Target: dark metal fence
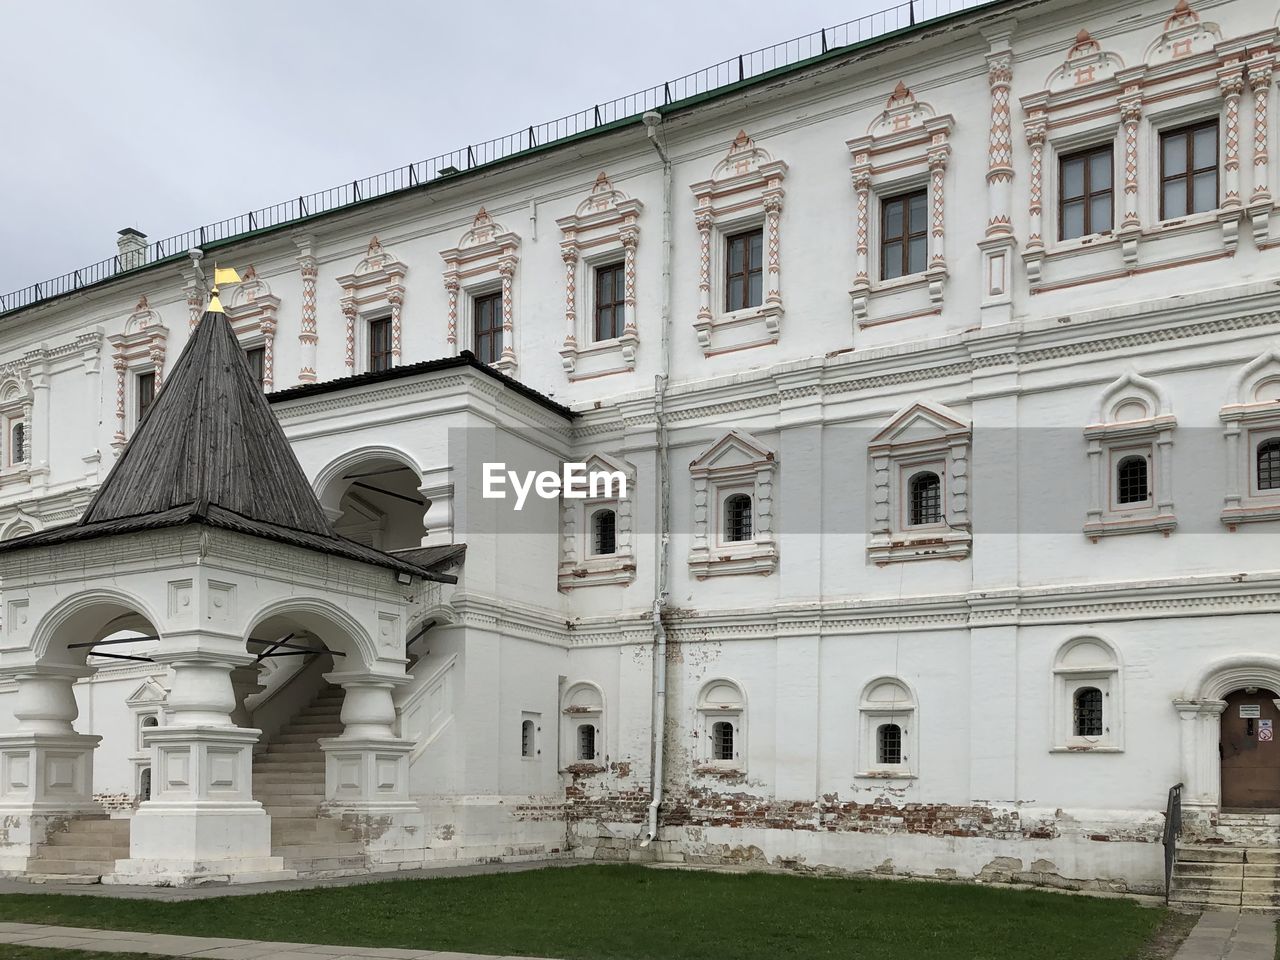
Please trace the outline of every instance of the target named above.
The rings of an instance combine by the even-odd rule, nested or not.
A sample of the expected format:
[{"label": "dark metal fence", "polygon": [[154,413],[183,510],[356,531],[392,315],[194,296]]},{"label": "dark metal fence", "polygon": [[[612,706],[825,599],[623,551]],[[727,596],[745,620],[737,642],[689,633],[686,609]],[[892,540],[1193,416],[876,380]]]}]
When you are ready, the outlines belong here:
[{"label": "dark metal fence", "polygon": [[1182,782],[1170,788],[1168,795],[1163,838],[1164,852],[1165,903],[1169,902],[1171,880],[1176,858],[1177,842],[1182,826],[1181,806]]},{"label": "dark metal fence", "polygon": [[149,243],[144,250],[130,257],[127,268],[118,255],[0,296],[0,315],[91,285],[132,270],[184,254],[187,250],[291,223],[377,197],[381,197],[479,167],[695,97],[728,87],[836,50],[871,40],[915,25],[994,2],[990,0],[911,0],[839,25],[729,59],[687,75],[608,102],[596,104],[573,114],[431,158],[233,217]]}]

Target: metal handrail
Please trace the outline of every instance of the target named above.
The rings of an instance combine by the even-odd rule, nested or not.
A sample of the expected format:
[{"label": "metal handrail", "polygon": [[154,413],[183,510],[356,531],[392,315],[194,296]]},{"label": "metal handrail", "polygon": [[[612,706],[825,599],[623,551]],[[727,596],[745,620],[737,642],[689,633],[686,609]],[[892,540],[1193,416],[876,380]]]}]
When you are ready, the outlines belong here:
[{"label": "metal handrail", "polygon": [[1164,853],[1164,884],[1165,904],[1169,902],[1171,880],[1177,851],[1177,840],[1181,832],[1182,825],[1181,800],[1183,784],[1179,783],[1170,788],[1167,800],[1163,837]]},{"label": "metal handrail", "polygon": [[614,100],[593,105],[579,112],[480,143],[472,144],[435,157],[196,228],[150,243],[135,253],[115,255],[80,269],[0,295],[0,315],[161,262],[182,257],[188,250],[239,238],[436,181],[635,118],[646,112],[679,106],[684,102],[867,41],[994,2],[999,0],[910,0],[877,12],[775,45],[739,55],[693,73]]}]

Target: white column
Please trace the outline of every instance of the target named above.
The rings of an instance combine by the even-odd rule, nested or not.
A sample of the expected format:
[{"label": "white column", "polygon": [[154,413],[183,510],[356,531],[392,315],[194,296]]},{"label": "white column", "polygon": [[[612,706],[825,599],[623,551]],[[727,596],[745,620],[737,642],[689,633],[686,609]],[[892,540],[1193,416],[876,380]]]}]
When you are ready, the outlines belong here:
[{"label": "white column", "polygon": [[856,237],[855,276],[851,293],[855,318],[860,320],[867,319],[870,288],[869,242],[869,213],[871,182],[869,155],[861,154],[856,157],[857,164],[853,174],[853,183],[856,194],[856,218],[855,233]]},{"label": "white column", "polygon": [[359,670],[327,674],[326,679],[343,687],[344,698],[340,716],[345,728],[339,736],[318,741],[326,756],[326,811],[332,814],[416,813],[417,807],[408,799],[408,758],[414,743],[396,735],[397,716],[392,693],[396,686],[409,680],[400,664],[388,664],[386,673]]},{"label": "white column", "polygon": [[694,326],[699,345],[705,348],[711,345],[711,328],[713,316],[711,301],[711,233],[714,220],[712,213],[708,210],[698,211],[695,221],[699,236],[699,308]]},{"label": "white column", "polygon": [[1180,716],[1183,796],[1183,806],[1216,808],[1220,801],[1220,759],[1219,752],[1221,716],[1227,704],[1219,700],[1174,700],[1174,706]]},{"label": "white column", "polygon": [[117,862],[116,882],[184,884],[211,877],[237,883],[289,876],[281,858],[271,856],[270,818],[252,794],[252,749],[261,731],[237,726],[232,717],[238,706],[233,670],[255,663],[240,638],[192,631],[167,634],[154,659],[169,665],[172,673],[165,725],[144,730],[144,744],[152,754],[152,799],[141,804],[131,823],[130,858]]}]

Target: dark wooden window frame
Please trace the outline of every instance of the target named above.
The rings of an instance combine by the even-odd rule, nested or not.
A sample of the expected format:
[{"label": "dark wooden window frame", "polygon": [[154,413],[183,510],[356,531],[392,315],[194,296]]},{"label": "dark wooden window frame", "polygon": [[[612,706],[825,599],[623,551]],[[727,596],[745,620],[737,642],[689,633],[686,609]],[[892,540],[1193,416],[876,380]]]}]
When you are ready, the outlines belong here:
[{"label": "dark wooden window frame", "polygon": [[[1064,182],[1063,167],[1071,161],[1084,159],[1083,174],[1083,192],[1080,197],[1070,198],[1071,202],[1083,201],[1083,231],[1080,236],[1085,237],[1104,232],[1092,228],[1092,202],[1095,197],[1109,195],[1111,206],[1111,217],[1106,232],[1114,231],[1115,221],[1115,162],[1114,143],[1108,142],[1076,150],[1059,155],[1057,167],[1058,219],[1058,240],[1062,241],[1081,237],[1065,238],[1064,196],[1063,192]],[[1103,190],[1093,191],[1091,187],[1091,157],[1105,152],[1109,158],[1110,186]]]},{"label": "dark wooden window frame", "polygon": [[[593,269],[594,292],[592,338],[595,343],[617,339],[622,335],[625,325],[625,261],[618,261],[600,264]],[[603,280],[609,278],[608,289],[609,293],[606,298]],[[607,315],[610,319],[610,327],[606,330],[604,324]]]},{"label": "dark wooden window frame", "polygon": [[259,386],[262,387],[265,374],[265,345],[258,344],[244,347],[244,351],[247,362]]},{"label": "dark wooden window frame", "polygon": [[156,397],[156,372],[152,370],[145,370],[137,373],[134,378],[136,423],[141,423],[146,413],[153,404]]},{"label": "dark wooden window frame", "polygon": [[[1215,205],[1209,210],[1216,209],[1221,203],[1221,179],[1219,170],[1221,146],[1219,120],[1215,118],[1198,121],[1175,128],[1160,131],[1159,143],[1160,181],[1159,203],[1161,220],[1172,219],[1208,212],[1194,210],[1194,185],[1197,175],[1210,172],[1214,173],[1215,195]],[[1165,171],[1165,139],[1181,135],[1186,136],[1186,165],[1183,174],[1167,175]],[[1201,130],[1212,128],[1215,132],[1213,165],[1199,168],[1194,166],[1194,135]],[[1183,214],[1167,217],[1165,210],[1165,183],[1181,179],[1185,181],[1186,208]]]},{"label": "dark wooden window frame", "polygon": [[390,316],[369,318],[367,327],[368,341],[368,372],[376,372],[390,369],[392,365],[392,322]]},{"label": "dark wooden window frame", "polygon": [[[897,280],[905,277],[922,275],[928,267],[929,202],[927,186],[884,197],[880,202],[880,277],[882,281],[889,279]],[[887,220],[890,207],[902,204],[903,212],[902,220],[903,232],[889,237],[887,230]],[[925,239],[925,262],[920,270],[912,271],[910,261],[911,240]],[[897,241],[900,245],[900,259],[901,273],[896,277],[888,278],[888,244]],[[918,230],[914,229],[910,219],[911,200],[918,196],[923,198],[923,221]]]},{"label": "dark wooden window frame", "polygon": [[[764,244],[764,234],[762,225],[727,233],[724,238],[725,260],[724,301],[726,312],[758,308],[763,304]],[[741,277],[743,282],[743,304],[734,307],[731,298],[731,280],[736,277]],[[751,269],[751,238],[759,236],[761,254],[760,267]],[[756,302],[751,302],[751,280],[758,275],[760,279],[760,299]],[[735,244],[742,240],[740,263],[734,264]],[[742,268],[735,270],[735,266]]]},{"label": "dark wooden window frame", "polygon": [[[495,363],[501,358],[502,352],[503,321],[502,312],[502,294],[500,290],[475,294],[471,299],[472,323],[472,331],[471,340],[473,352],[480,361],[486,363]],[[482,353],[480,346],[482,337],[487,337],[488,349]],[[482,327],[481,322],[486,312],[485,305],[488,305],[488,321],[486,326]]]}]

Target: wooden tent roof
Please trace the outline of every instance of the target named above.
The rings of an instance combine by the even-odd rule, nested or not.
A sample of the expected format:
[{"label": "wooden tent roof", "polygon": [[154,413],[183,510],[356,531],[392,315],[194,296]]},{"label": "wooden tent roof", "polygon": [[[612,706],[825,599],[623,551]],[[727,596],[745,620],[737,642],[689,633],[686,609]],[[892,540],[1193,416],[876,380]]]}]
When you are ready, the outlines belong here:
[{"label": "wooden tent roof", "polygon": [[206,312],[146,414],[78,523],[1,543],[0,552],[190,523],[219,527],[402,571],[429,579],[455,579],[428,572],[416,564],[339,536],[330,524],[246,360],[225,314]]}]

